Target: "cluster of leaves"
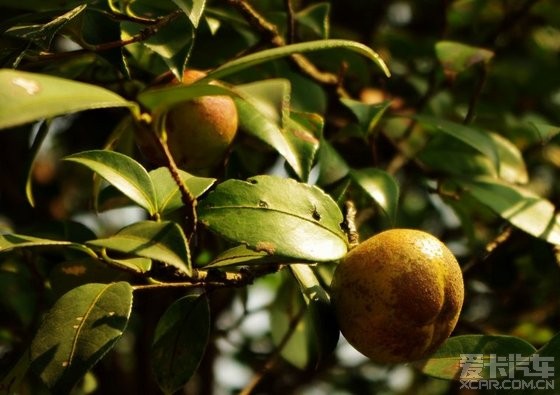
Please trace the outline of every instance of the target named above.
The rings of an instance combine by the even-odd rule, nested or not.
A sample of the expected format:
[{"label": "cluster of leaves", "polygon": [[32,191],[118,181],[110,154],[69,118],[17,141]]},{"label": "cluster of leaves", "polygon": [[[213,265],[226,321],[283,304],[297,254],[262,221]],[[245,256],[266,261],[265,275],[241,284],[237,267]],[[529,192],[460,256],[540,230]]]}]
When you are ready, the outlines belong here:
[{"label": "cluster of leaves", "polygon": [[[1,5],[7,18],[1,26],[0,115],[2,168],[18,168],[1,178],[0,276],[2,307],[11,317],[2,328],[2,344],[11,356],[0,391],[39,390],[34,374],[54,393],[108,391],[118,377],[132,394],[133,387],[149,394],[154,384],[146,369],[151,369],[161,392],[173,393],[199,378],[199,393],[210,392],[221,339],[238,342],[233,359],[262,372],[244,389],[247,394],[258,385],[273,385],[280,392],[305,386],[317,376],[316,387],[387,389],[390,369],[365,382],[371,362],[350,362],[344,378],[336,368],[345,362],[334,351],[340,336],[329,306],[328,286],[335,266],[353,242],[355,225],[363,238],[391,226],[426,228],[456,248],[464,267],[468,298],[456,334],[430,358],[415,365],[415,385],[432,393],[446,393],[461,371],[459,354],[558,356],[559,276],[554,247],[560,243],[560,225],[554,204],[559,193],[551,183],[557,173],[559,80],[552,72],[559,65],[554,1],[489,4],[473,0],[420,7],[401,1],[383,3],[266,1],[257,8],[244,0],[102,1],[30,1],[26,4],[8,0]],[[151,122],[149,114],[164,112],[179,102],[207,95],[229,95],[236,103],[241,128],[227,161],[212,174],[192,175],[169,165],[156,168],[139,153],[134,142],[137,125]],[[271,318],[263,350],[250,335],[241,331],[242,342],[234,336],[253,313],[248,307],[252,289],[262,285],[274,299],[264,307]],[[207,77],[189,86],[153,87],[163,72],[181,76],[186,66],[208,70]],[[124,218],[115,226],[99,226],[88,207],[91,200],[96,211],[116,216],[121,207],[139,207],[139,219]],[[270,369],[283,369],[278,378],[264,376]],[[236,301],[242,303],[241,314],[233,314]],[[524,20],[528,34],[515,29]],[[453,37],[474,37],[467,44]],[[377,48],[382,57],[358,40]],[[81,217],[96,223],[97,232]]]}]

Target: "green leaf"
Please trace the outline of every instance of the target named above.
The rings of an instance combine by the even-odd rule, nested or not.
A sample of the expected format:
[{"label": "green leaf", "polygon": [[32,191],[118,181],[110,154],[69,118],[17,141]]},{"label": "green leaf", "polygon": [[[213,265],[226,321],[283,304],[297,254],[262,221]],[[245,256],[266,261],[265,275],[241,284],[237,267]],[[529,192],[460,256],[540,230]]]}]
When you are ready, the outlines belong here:
[{"label": "green leaf", "polygon": [[284,359],[296,367],[303,370],[317,368],[318,364],[332,352],[339,336],[339,332],[328,301],[323,300],[324,290],[317,291],[318,282],[314,274],[309,275],[305,267],[309,265],[299,265],[295,272],[302,282],[299,286],[291,277],[285,278],[277,292],[275,301],[270,307],[271,330],[272,340]]},{"label": "green leaf", "polygon": [[[159,28],[156,34],[141,42],[141,44],[145,46],[158,55],[177,78],[181,80],[186,62],[191,52],[194,42],[194,28],[187,14],[181,14]],[[146,26],[126,21],[121,23],[122,35],[122,39],[125,40],[141,33]],[[161,10],[156,10],[145,4],[140,4],[136,5],[133,1],[133,8],[137,8],[138,14],[159,15]],[[137,52],[131,52],[134,57]]]},{"label": "green leaf", "polygon": [[56,17],[49,22],[44,24],[22,25],[17,25],[10,28],[5,31],[5,34],[23,39],[32,41],[33,42],[44,50],[50,49],[52,41],[62,28],[63,28],[71,21],[80,15],[86,9],[87,5],[83,4],[61,15]]},{"label": "green leaf", "polygon": [[172,0],[181,10],[183,10],[188,17],[194,28],[198,27],[200,20],[204,13],[206,0]]},{"label": "green leaf", "polygon": [[508,336],[465,335],[450,338],[432,355],[427,359],[414,364],[420,368],[422,372],[430,376],[448,380],[460,379],[463,369],[461,365],[461,354],[481,354],[485,365],[481,372],[480,379],[486,379],[495,378],[490,376],[488,362],[492,354],[496,356],[508,356],[511,354],[520,354],[524,356],[532,355],[536,350],[531,344],[519,338]]},{"label": "green leaf", "polygon": [[321,190],[316,187],[297,182],[292,179],[285,179],[273,176],[257,176],[245,181],[230,179],[221,184],[203,200],[199,204],[199,220],[213,231],[234,242],[245,245],[257,251],[264,251],[270,254],[311,261],[328,261],[340,259],[347,253],[347,239],[341,228],[343,218],[339,208],[333,200]]},{"label": "green leaf", "polygon": [[427,116],[418,115],[414,117],[420,122],[434,127],[439,131],[457,139],[470,146],[483,154],[490,159],[496,169],[499,169],[500,163],[499,153],[495,143],[488,133],[479,129],[448,121],[443,119]]},{"label": "green leaf", "polygon": [[105,248],[135,256],[148,258],[166,263],[173,266],[188,275],[192,273],[189,248],[184,234],[180,227],[174,222],[166,222],[140,221],[124,228],[114,235],[103,239],[91,240],[87,244],[91,246]]},{"label": "green leaf", "polygon": [[334,183],[347,176],[350,171],[349,167],[345,160],[327,140],[323,139],[320,144],[320,148],[318,154],[319,176],[317,183],[320,185],[329,185]]},{"label": "green leaf", "polygon": [[370,48],[358,42],[347,40],[333,39],[325,40],[309,41],[265,50],[241,57],[228,62],[217,68],[208,74],[207,78],[213,78],[218,79],[255,66],[262,63],[299,53],[340,48],[344,48],[357,53],[371,60],[389,77],[390,73],[386,65],[379,55]]},{"label": "green leaf", "polygon": [[[165,215],[183,206],[181,195],[179,188],[170,173],[169,169],[162,167],[150,172],[149,175],[155,188],[157,207],[157,212],[161,215]],[[184,171],[179,170],[180,175],[190,193],[196,198],[203,194],[215,183],[216,179],[212,178],[207,178],[194,176]]]},{"label": "green leaf", "polygon": [[197,369],[204,354],[210,333],[210,313],[208,301],[205,294],[198,295],[194,294],[184,297],[174,302],[162,316],[156,328],[152,348],[152,364],[158,384],[165,394],[172,394],[184,386]]},{"label": "green leaf", "polygon": [[0,253],[8,251],[17,248],[44,247],[69,247],[88,252],[89,249],[85,246],[78,243],[74,243],[69,241],[53,240],[18,234],[5,234],[0,236]]},{"label": "green leaf", "polygon": [[235,87],[235,91],[239,94],[240,98],[233,98],[236,102],[239,118],[240,127],[247,133],[272,146],[279,154],[283,156],[301,180],[307,179],[319,145],[319,138],[322,133],[323,120],[315,114],[295,112],[290,113],[289,109],[290,99],[290,85],[287,80],[279,79],[272,79],[243,85]]},{"label": "green leaf", "polygon": [[132,302],[132,287],[126,282],[108,284],[87,284],[71,290],[59,299],[46,315],[31,344],[32,367],[54,393],[60,394],[69,392],[77,381],[101,359],[115,344],[125,329],[131,312]]},{"label": "green leaf", "polygon": [[529,122],[529,124],[535,132],[537,134],[538,138],[543,145],[549,142],[549,141],[560,133],[560,127],[551,125],[533,122]]},{"label": "green leaf", "polygon": [[92,170],[140,206],[147,210],[150,215],[156,214],[157,210],[156,192],[147,171],[137,162],[131,158],[123,154],[111,151],[101,150],[83,151],[69,156],[63,159],[81,164]]},{"label": "green leaf", "polygon": [[494,55],[494,52],[486,49],[471,46],[456,42],[448,41],[439,41],[435,46],[436,56],[442,64],[446,72],[453,76],[458,74],[477,64],[485,64],[490,62]]},{"label": "green leaf", "polygon": [[221,267],[245,265],[258,265],[282,262],[286,260],[281,257],[269,255],[266,251],[255,251],[250,249],[244,245],[240,245],[227,250],[220,254],[207,265],[204,267]]},{"label": "green leaf", "polygon": [[50,122],[44,122],[39,125],[37,133],[33,141],[32,145],[30,149],[30,158],[26,166],[27,170],[27,174],[25,188],[26,196],[29,203],[32,207],[35,207],[35,204],[33,192],[33,170],[35,161],[38,153],[48,133],[50,126]]},{"label": "green leaf", "polygon": [[341,101],[356,117],[363,133],[364,137],[371,135],[373,131],[390,105],[390,101],[386,101],[378,104],[368,104],[358,101],[346,98],[342,98]]},{"label": "green leaf", "polygon": [[221,95],[236,96],[235,92],[228,88],[223,86],[207,84],[210,81],[197,81],[188,85],[178,85],[146,90],[138,95],[138,101],[153,113],[162,112],[178,103],[194,99],[198,97],[206,96]]},{"label": "green leaf", "polygon": [[20,125],[41,119],[84,110],[115,107],[128,107],[136,111],[137,105],[106,89],[93,85],[41,74],[32,73],[8,69],[1,69],[0,74],[0,129]]},{"label": "green leaf", "polygon": [[361,187],[375,203],[379,206],[390,221],[394,223],[396,219],[399,197],[399,186],[396,180],[389,174],[383,170],[372,168],[365,168],[367,169],[351,170],[350,174],[355,183]]},{"label": "green leaf", "polygon": [[455,180],[461,190],[470,195],[481,203],[487,206],[508,222],[531,235],[554,244],[560,244],[560,226],[559,219],[554,206],[551,202],[538,196],[527,190],[500,181],[480,177],[471,181],[465,181]]},{"label": "green leaf", "polygon": [[309,41],[313,39],[327,39],[329,36],[329,27],[330,3],[326,2],[314,4],[301,10],[296,13],[297,28],[300,37],[304,37],[302,41]]},{"label": "green leaf", "polygon": [[337,345],[340,333],[328,293],[324,289],[312,268],[308,265],[300,264],[293,264],[289,266],[301,289],[307,308],[307,313],[309,316],[309,324],[314,333],[309,340],[317,342],[313,347],[316,353],[313,359],[318,363],[326,359],[333,352]]},{"label": "green leaf", "polygon": [[528,183],[528,175],[526,165],[518,148],[508,140],[497,134],[488,132],[495,145],[499,159],[499,169],[496,168],[489,158],[470,146],[448,135],[439,135],[430,140],[426,146],[417,157],[433,170],[437,170],[443,173],[459,176],[472,175],[486,175],[513,183]]}]

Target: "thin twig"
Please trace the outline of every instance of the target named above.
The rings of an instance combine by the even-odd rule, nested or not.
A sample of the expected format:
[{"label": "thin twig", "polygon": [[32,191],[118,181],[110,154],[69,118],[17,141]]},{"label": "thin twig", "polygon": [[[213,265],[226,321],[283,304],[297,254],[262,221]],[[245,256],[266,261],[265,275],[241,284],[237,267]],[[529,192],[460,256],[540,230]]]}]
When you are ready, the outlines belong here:
[{"label": "thin twig", "polygon": [[[276,26],[268,21],[245,0],[227,0],[229,4],[238,10],[252,27],[259,31],[262,36],[274,46],[279,47],[286,45],[284,38],[280,35]],[[337,87],[339,82],[337,75],[317,69],[315,65],[304,56],[300,54],[292,54],[290,58],[293,64],[304,74],[322,84]]]},{"label": "thin twig", "polygon": [[349,200],[345,202],[346,213],[345,218],[345,224],[347,229],[348,235],[348,240],[351,248],[353,248],[359,244],[359,234],[355,222],[357,211],[355,206],[352,201]]},{"label": "thin twig", "polygon": [[296,25],[295,14],[292,2],[292,0],[284,0],[284,3],[288,20],[287,27],[287,42],[291,44],[292,43],[294,42],[295,38],[295,33]]}]

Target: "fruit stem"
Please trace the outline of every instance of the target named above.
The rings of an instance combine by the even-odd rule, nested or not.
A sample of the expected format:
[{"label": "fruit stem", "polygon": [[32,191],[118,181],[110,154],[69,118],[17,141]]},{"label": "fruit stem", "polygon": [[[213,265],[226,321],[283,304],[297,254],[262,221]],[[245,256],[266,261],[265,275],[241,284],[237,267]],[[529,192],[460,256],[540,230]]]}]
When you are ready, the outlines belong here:
[{"label": "fruit stem", "polygon": [[345,218],[345,223],[347,230],[348,241],[351,249],[355,247],[359,244],[359,234],[356,227],[355,223],[355,219],[357,212],[356,208],[354,204],[351,200],[345,202],[346,213]]}]

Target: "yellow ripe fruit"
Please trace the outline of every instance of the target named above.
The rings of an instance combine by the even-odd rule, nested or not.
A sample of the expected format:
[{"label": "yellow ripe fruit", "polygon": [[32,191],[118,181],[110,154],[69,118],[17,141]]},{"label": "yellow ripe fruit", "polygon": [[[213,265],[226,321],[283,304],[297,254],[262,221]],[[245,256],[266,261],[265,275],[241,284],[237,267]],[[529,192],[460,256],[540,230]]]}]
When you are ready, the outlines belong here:
[{"label": "yellow ripe fruit", "polygon": [[372,360],[381,363],[403,363],[421,359],[433,352],[448,338],[457,323],[464,299],[464,287],[461,269],[456,259],[448,248],[437,238],[425,232],[411,229],[392,229],[378,234],[365,241],[349,252],[342,262],[336,268],[331,286],[332,299],[341,332],[352,346]]}]

